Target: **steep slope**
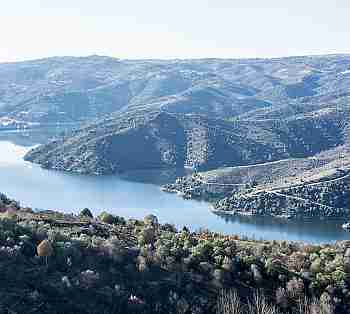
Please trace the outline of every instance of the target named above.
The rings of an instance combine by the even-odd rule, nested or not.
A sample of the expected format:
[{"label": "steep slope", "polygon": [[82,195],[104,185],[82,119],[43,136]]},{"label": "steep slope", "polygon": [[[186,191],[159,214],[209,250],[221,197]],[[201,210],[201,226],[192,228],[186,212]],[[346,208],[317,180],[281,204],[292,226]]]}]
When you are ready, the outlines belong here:
[{"label": "steep slope", "polygon": [[117,114],[101,120],[75,132],[69,136],[35,149],[27,155],[26,159],[40,164],[45,167],[70,171],[101,174],[112,173],[134,169],[143,169],[169,167],[189,167],[201,170],[214,169],[225,166],[234,166],[255,164],[293,157],[297,158],[308,157],[344,144],[348,142],[347,123],[348,111],[320,111],[307,115],[298,116],[284,121],[230,121],[208,118],[204,116],[172,114],[161,111],[136,110]]}]

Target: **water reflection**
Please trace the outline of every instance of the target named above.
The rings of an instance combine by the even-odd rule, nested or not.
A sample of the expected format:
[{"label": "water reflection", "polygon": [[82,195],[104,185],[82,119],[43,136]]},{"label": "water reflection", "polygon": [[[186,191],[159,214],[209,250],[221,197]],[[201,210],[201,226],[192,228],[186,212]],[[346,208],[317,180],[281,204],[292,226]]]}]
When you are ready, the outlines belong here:
[{"label": "water reflection", "polygon": [[[316,218],[300,220],[301,219],[292,219],[288,220],[280,218],[229,215],[220,213],[215,213],[215,215],[230,225],[240,226],[239,230],[249,228],[250,237],[258,239],[275,239],[277,238],[272,235],[277,234],[281,235],[277,239],[281,239],[299,241],[303,241],[306,237],[309,242],[325,242],[346,239],[350,239],[350,233],[341,228],[342,224],[348,220],[342,219],[333,219],[329,220]],[[237,233],[241,235],[245,234],[241,232]]]},{"label": "water reflection", "polygon": [[69,212],[76,212],[85,207],[90,208],[95,215],[105,209],[115,214],[131,218],[141,218],[150,213],[157,215],[160,221],[174,224],[179,228],[186,226],[194,230],[201,228],[207,228],[211,230],[228,234],[236,234],[251,238],[272,240],[273,239],[314,242],[327,242],[344,239],[350,239],[350,233],[342,230],[341,225],[344,221],[314,220],[285,220],[260,217],[236,216],[217,214],[212,214],[210,204],[191,200],[184,200],[176,195],[165,193],[160,191],[159,185],[174,181],[175,177],[185,174],[184,170],[174,169],[166,170],[136,171],[125,173],[119,176],[92,176],[71,174],[43,169],[36,165],[23,161],[23,155],[34,145],[46,142],[64,132],[69,132],[72,127],[65,126],[61,127],[38,129],[23,132],[17,131],[0,131],[0,191],[28,206],[35,208],[59,210]]},{"label": "water reflection", "polygon": [[168,183],[172,183],[178,177],[187,175],[191,173],[190,169],[176,168],[171,169],[151,170],[140,170],[130,171],[123,173],[119,175],[122,179],[135,182],[156,184],[160,186]]}]

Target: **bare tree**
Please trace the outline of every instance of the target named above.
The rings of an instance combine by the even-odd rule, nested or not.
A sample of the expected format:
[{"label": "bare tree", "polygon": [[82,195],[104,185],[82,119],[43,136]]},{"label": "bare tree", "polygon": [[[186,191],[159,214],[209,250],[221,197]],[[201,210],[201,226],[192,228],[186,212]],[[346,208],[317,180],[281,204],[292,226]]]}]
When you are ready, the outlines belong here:
[{"label": "bare tree", "polygon": [[240,299],[236,291],[234,290],[226,291],[222,290],[220,294],[217,305],[217,314],[242,314],[244,313]]},{"label": "bare tree", "polygon": [[248,309],[247,314],[278,314],[280,313],[278,309],[274,306],[269,304],[263,294],[259,292],[256,292],[253,298],[253,300],[248,303]]}]

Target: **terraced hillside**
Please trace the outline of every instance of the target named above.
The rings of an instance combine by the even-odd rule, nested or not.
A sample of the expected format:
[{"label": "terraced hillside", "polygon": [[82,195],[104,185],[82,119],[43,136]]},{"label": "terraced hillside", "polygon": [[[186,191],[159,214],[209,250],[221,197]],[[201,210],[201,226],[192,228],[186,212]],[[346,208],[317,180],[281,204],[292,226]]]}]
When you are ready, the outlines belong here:
[{"label": "terraced hillside", "polygon": [[291,158],[251,165],[231,167],[223,167],[205,172],[195,173],[187,177],[178,178],[175,183],[164,187],[165,191],[174,192],[180,191],[187,198],[203,198],[213,202],[215,209],[229,213],[249,215],[267,215],[288,217],[303,216],[350,217],[350,190],[348,189],[350,173],[349,142],[309,157],[301,158]]}]

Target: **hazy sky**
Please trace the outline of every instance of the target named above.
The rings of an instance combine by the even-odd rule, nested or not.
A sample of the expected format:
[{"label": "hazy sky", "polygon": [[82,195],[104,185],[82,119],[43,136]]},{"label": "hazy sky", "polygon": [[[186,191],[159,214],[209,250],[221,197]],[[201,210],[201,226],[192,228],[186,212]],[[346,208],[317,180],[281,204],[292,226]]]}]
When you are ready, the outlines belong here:
[{"label": "hazy sky", "polygon": [[350,53],[350,0],[344,0],[119,0],[0,0],[0,61],[11,61],[61,55],[88,55],[93,54],[108,55],[121,58],[187,58],[210,57],[264,57],[332,53]]}]

